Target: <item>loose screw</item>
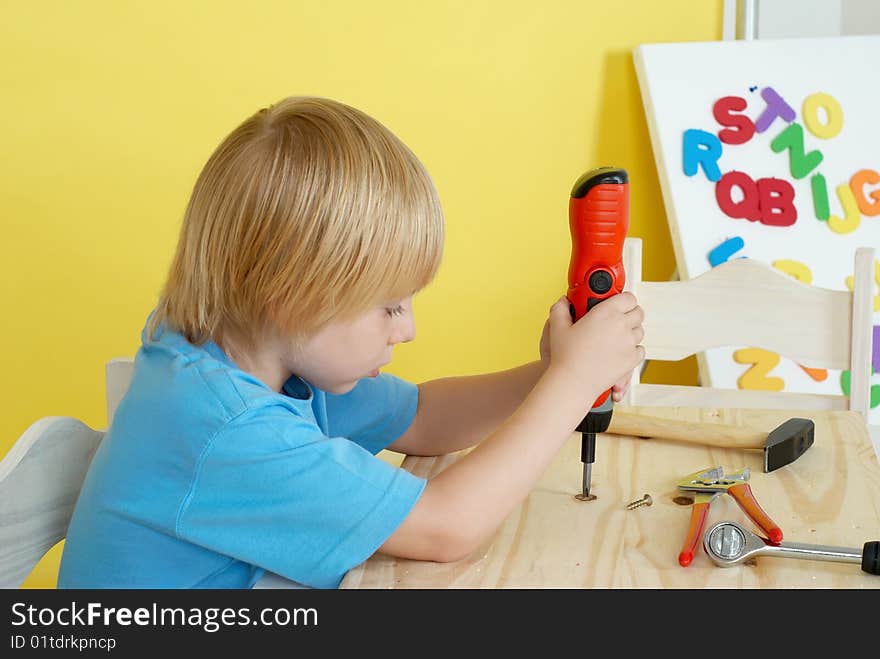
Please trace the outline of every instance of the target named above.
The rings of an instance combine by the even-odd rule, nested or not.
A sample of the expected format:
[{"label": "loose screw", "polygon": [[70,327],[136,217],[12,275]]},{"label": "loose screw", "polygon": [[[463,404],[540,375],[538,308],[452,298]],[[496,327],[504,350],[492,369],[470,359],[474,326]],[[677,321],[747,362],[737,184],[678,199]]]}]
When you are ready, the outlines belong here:
[{"label": "loose screw", "polygon": [[644,506],[652,506],[652,499],[650,495],[646,493],[641,499],[632,502],[626,505],[626,510],[632,510]]}]

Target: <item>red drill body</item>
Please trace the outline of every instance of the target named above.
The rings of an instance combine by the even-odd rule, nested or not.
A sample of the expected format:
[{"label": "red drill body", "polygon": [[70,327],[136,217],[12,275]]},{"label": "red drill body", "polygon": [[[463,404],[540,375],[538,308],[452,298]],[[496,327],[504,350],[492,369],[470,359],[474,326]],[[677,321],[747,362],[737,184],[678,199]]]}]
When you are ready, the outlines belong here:
[{"label": "red drill body", "polygon": [[[569,222],[572,245],[571,258],[568,271],[568,299],[573,320],[577,321],[596,304],[622,291],[626,282],[623,264],[623,247],[629,224],[629,186],[627,172],[619,168],[603,167],[587,171],[576,182],[572,190],[569,205]],[[582,499],[590,499],[590,479],[595,450],[595,434],[606,431],[610,423],[613,405],[609,389],[599,396],[577,428],[582,434],[582,458],[584,473]]]}]

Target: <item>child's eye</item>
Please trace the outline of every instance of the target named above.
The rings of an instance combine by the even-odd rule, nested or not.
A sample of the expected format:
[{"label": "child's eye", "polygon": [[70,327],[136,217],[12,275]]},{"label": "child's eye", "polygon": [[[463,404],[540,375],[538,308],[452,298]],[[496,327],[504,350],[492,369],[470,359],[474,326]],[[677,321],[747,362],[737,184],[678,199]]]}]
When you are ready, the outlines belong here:
[{"label": "child's eye", "polygon": [[402,305],[398,305],[393,308],[386,308],[386,312],[389,317],[399,316],[404,313],[404,308]]}]

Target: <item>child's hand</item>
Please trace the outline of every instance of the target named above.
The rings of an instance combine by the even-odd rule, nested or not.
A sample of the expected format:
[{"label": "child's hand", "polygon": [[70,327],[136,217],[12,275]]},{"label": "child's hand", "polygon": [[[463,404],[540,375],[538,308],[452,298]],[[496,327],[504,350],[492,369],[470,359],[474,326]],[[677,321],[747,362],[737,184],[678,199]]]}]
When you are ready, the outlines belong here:
[{"label": "child's hand", "polygon": [[[545,371],[549,367],[551,359],[549,336],[550,323],[548,318],[543,327],[542,333],[539,344],[539,351],[541,360]],[[626,393],[630,385],[631,374],[629,373],[613,385],[612,390],[612,398],[614,402],[620,402]]]},{"label": "child's hand", "polygon": [[619,396],[613,399],[618,400],[627,389],[631,372],[644,358],[644,349],[640,344],[644,336],[643,322],[644,314],[632,292],[624,292],[607,299],[597,305],[575,323],[571,319],[568,300],[563,296],[551,307],[548,322],[547,357],[551,365],[548,369],[567,379],[573,387],[598,395],[610,388],[616,388]]},{"label": "child's hand", "polygon": [[626,393],[630,385],[631,373],[628,373],[626,376],[613,385],[612,390],[612,398],[614,402],[620,402]]},{"label": "child's hand", "polygon": [[545,322],[539,344],[539,354],[545,371],[549,367],[551,359],[549,336],[550,323],[548,318]]}]

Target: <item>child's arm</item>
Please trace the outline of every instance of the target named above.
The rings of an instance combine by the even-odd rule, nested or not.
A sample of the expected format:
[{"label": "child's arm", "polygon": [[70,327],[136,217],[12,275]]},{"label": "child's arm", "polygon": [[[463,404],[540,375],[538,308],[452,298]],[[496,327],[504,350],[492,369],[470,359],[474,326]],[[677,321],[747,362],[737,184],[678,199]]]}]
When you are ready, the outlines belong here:
[{"label": "child's arm", "polygon": [[[407,431],[387,448],[407,455],[426,456],[446,454],[473,446],[495,431],[519,406],[546,370],[550,360],[548,325],[545,324],[539,347],[541,359],[508,370],[480,375],[440,378],[419,384],[419,400],[416,416]],[[613,385],[613,401],[619,402],[629,385],[630,374],[628,373]]]},{"label": "child's arm", "polygon": [[380,548],[382,552],[402,557],[438,561],[458,560],[472,552],[494,532],[512,510],[524,499],[560,448],[568,440],[596,397],[624,377],[644,358],[642,321],[643,315],[632,294],[622,293],[597,306],[576,323],[571,322],[567,301],[561,300],[551,308],[550,331],[553,354],[548,368],[514,412],[488,437],[469,453],[431,479],[410,513],[396,531]]},{"label": "child's arm", "polygon": [[409,455],[437,455],[449,453],[472,446],[485,438],[516,410],[544,372],[546,367],[543,361],[539,360],[509,370],[481,375],[441,378],[419,384],[419,400],[417,413],[408,430],[387,449]]}]

